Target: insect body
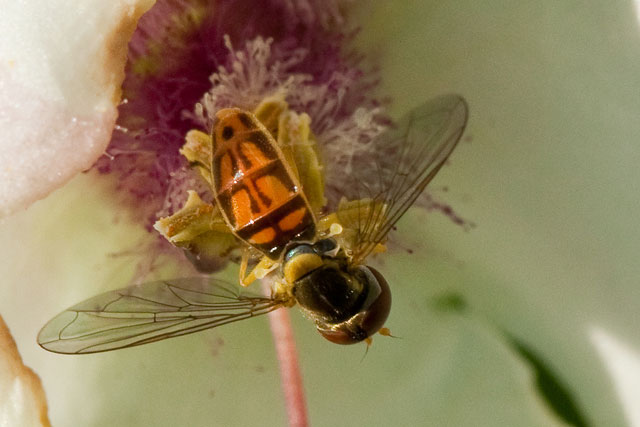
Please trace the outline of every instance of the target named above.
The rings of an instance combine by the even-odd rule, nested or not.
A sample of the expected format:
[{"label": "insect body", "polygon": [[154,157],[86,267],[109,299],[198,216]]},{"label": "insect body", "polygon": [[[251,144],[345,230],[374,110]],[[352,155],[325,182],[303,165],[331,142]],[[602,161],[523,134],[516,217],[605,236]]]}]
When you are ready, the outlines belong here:
[{"label": "insect body", "polygon": [[[380,330],[390,311],[391,295],[387,282],[377,270],[365,264],[366,258],[382,243],[393,226],[412,204],[443,165],[464,131],[468,112],[466,102],[458,95],[446,95],[432,100],[413,110],[395,126],[374,140],[365,154],[355,154],[353,169],[341,185],[343,199],[333,212],[316,220],[295,173],[268,132],[253,115],[238,109],[223,109],[216,115],[212,136],[211,182],[217,207],[236,236],[263,253],[263,263],[279,267],[272,295],[268,297],[248,294],[239,287],[212,278],[178,279],[144,284],[102,294],[70,308],[50,321],[40,332],[37,342],[47,350],[63,353],[90,353],[134,346],[194,332],[263,314],[279,308],[299,305],[324,337],[333,342],[347,344],[363,341]],[[365,168],[375,168],[374,180]]]},{"label": "insect body", "polygon": [[288,242],[298,239],[312,239],[315,234],[315,220],[310,206],[295,176],[273,138],[260,122],[251,114],[235,108],[229,108],[217,112],[213,127],[212,140],[213,144],[212,175],[213,190],[217,204],[227,223],[237,236],[262,252],[272,260],[277,260]]}]

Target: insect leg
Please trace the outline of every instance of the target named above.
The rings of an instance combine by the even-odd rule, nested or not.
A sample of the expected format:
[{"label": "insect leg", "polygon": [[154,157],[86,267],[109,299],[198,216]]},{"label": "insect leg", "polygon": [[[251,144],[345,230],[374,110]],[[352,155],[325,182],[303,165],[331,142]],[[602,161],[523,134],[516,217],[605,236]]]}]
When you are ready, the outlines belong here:
[{"label": "insect leg", "polygon": [[245,247],[242,252],[242,256],[240,265],[239,270],[239,281],[240,285],[245,286],[247,286],[251,283],[245,283],[246,271],[248,266],[249,254],[249,250]]},{"label": "insect leg", "polygon": [[[253,268],[249,274],[245,276],[247,266],[248,262],[248,251],[243,252],[243,258],[240,269],[240,284],[245,287],[248,286],[256,280],[261,279],[267,275],[271,271],[276,268],[277,268],[278,264],[267,257],[263,257],[257,265]],[[246,261],[244,260],[246,255]]]}]

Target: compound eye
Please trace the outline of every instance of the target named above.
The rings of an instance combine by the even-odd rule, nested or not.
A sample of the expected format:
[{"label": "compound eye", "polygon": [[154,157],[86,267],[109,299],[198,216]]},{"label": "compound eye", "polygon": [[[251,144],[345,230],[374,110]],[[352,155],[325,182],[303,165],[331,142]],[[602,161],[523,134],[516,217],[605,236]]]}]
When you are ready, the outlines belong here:
[{"label": "compound eye", "polygon": [[318,330],[323,337],[332,342],[339,344],[352,344],[360,342],[373,335],[379,331],[387,320],[391,306],[391,293],[386,279],[374,268],[367,266],[358,266],[359,279],[366,281],[366,285],[369,289],[369,293],[359,313],[346,321],[332,325],[318,325]]},{"label": "compound eye", "polygon": [[344,328],[328,329],[322,329],[318,328],[319,333],[326,339],[334,343],[342,345],[356,344],[364,340],[368,337],[366,331],[359,329],[353,330],[349,330]]},{"label": "compound eye", "polygon": [[379,287],[380,292],[376,297],[371,300],[370,305],[366,307],[368,299],[362,312],[362,320],[359,326],[367,332],[367,337],[371,336],[379,331],[383,326],[387,319],[390,312],[391,304],[391,293],[387,282],[380,272],[373,268],[368,266],[362,266],[361,270],[368,270]]}]

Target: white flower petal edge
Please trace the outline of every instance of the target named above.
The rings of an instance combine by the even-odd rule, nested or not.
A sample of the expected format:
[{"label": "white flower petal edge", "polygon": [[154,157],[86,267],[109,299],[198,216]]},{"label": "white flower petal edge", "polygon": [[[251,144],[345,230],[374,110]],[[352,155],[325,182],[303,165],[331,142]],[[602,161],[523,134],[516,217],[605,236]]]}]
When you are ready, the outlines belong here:
[{"label": "white flower petal edge", "polygon": [[592,326],[589,331],[589,335],[614,383],[615,388],[630,426],[640,426],[640,409],[637,404],[637,391],[640,390],[640,354],[628,343],[613,335],[610,331],[598,326]]},{"label": "white flower petal edge", "polygon": [[141,15],[153,5],[154,0],[122,0],[105,2],[100,0],[69,3],[61,0],[0,0],[0,35],[0,111],[0,128],[2,132],[0,149],[0,217],[24,208],[61,186],[78,173],[90,167],[106,148],[116,121],[127,54],[127,44]]},{"label": "white flower petal edge", "polygon": [[0,319],[0,426],[50,426],[47,414],[47,407],[45,395],[39,377],[30,369],[23,364],[15,343],[1,316]]}]

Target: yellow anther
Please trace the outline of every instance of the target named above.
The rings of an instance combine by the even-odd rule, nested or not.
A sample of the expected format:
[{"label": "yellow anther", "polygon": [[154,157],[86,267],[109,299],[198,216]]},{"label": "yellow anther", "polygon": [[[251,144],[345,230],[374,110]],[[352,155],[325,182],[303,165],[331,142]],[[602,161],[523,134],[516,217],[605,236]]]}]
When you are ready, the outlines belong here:
[{"label": "yellow anther", "polygon": [[343,227],[338,223],[332,223],[329,230],[330,231],[329,236],[334,236],[342,233],[343,229]]}]

